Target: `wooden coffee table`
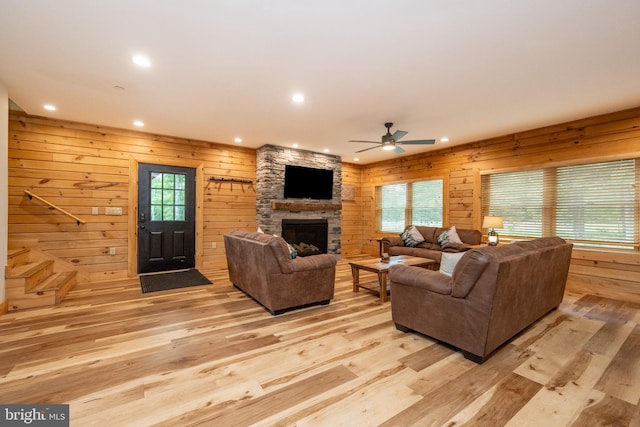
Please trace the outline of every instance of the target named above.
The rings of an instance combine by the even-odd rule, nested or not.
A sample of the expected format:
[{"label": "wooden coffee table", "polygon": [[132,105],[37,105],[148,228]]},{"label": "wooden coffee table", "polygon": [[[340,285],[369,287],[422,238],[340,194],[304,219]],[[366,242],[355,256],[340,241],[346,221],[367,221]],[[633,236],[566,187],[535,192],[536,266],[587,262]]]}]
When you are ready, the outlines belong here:
[{"label": "wooden coffee table", "polygon": [[[402,255],[390,257],[390,262],[382,262],[380,258],[373,258],[356,261],[349,263],[351,267],[353,279],[353,291],[358,292],[360,287],[379,292],[381,302],[387,301],[387,277],[390,266],[399,264],[411,266],[415,266],[431,268],[436,264],[435,260],[419,257]],[[377,289],[373,287],[361,284],[359,280],[359,274],[360,270],[376,273],[378,278],[378,285]]]}]

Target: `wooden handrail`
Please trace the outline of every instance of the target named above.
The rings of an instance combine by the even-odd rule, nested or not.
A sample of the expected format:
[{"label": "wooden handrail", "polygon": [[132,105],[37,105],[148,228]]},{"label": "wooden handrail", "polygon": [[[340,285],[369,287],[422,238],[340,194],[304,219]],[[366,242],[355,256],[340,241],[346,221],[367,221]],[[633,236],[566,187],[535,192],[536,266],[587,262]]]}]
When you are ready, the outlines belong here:
[{"label": "wooden handrail", "polygon": [[28,195],[29,199],[35,198],[40,201],[48,205],[66,215],[72,218],[76,221],[78,225],[83,224],[85,224],[85,221],[72,214],[65,210],[57,206],[37,195],[27,190],[23,191]]}]

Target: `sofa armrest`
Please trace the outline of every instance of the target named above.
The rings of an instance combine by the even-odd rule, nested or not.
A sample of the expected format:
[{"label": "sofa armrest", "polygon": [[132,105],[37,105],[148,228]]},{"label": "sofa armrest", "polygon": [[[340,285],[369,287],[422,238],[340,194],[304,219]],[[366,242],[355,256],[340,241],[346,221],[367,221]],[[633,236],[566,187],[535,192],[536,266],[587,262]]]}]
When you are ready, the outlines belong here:
[{"label": "sofa armrest", "polygon": [[400,236],[387,236],[383,238],[382,237],[381,244],[382,242],[383,252],[389,253],[389,248],[395,246],[404,246],[404,242]]},{"label": "sofa armrest", "polygon": [[428,270],[424,268],[402,265],[392,265],[389,269],[389,279],[395,283],[410,286],[445,295],[451,294],[452,284],[452,278],[437,271]]},{"label": "sofa armrest", "polygon": [[331,268],[336,266],[337,259],[334,255],[330,254],[319,254],[314,256],[298,257],[291,260],[291,264],[293,272],[305,271],[321,269],[326,268]]}]

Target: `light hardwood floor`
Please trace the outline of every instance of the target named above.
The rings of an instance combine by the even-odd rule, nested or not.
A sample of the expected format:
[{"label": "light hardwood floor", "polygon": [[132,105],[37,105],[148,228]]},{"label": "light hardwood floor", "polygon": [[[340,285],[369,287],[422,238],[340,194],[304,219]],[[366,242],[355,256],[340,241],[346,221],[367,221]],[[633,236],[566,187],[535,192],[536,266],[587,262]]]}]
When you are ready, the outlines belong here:
[{"label": "light hardwood floor", "polygon": [[0,315],[0,403],[70,403],[71,426],[189,426],[194,425],[217,426],[341,426],[460,426],[640,426],[640,305],[590,296],[567,294],[562,305],[503,347],[481,366],[462,358],[460,352],[418,334],[397,332],[391,320],[390,302],[380,303],[376,295],[365,290],[353,294],[348,260],[339,261],[335,297],[329,305],[297,310],[275,317],[230,284],[225,271],[204,272],[215,284],[142,295],[138,279],[76,287],[59,307]]}]

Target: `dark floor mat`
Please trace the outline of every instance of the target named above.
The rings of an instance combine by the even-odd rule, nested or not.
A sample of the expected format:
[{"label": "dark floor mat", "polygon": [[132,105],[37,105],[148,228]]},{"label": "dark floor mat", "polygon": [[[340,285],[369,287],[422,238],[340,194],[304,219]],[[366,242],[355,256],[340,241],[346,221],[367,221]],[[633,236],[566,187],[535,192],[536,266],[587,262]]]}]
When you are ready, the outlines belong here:
[{"label": "dark floor mat", "polygon": [[211,284],[213,283],[203,275],[196,269],[189,270],[176,272],[171,272],[139,276],[143,293],[144,293],[187,287]]}]

